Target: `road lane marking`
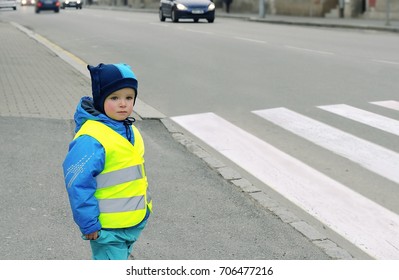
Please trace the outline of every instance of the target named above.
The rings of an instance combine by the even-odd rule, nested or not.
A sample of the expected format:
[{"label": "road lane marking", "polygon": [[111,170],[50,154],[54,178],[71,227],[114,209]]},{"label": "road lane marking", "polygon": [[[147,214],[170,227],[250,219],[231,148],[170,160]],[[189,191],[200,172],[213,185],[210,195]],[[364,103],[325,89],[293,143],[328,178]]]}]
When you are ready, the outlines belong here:
[{"label": "road lane marking", "polygon": [[166,23],[157,23],[151,22],[148,24],[152,25],[164,27],[169,27],[170,25]]},{"label": "road lane marking", "polygon": [[233,37],[236,39],[250,42],[263,44],[267,44],[267,42],[262,40],[257,40],[248,38],[240,37]]},{"label": "road lane marking", "polygon": [[212,32],[198,30],[186,28],[179,28],[179,29],[189,32],[204,34],[209,35],[214,35],[214,33]]},{"label": "road lane marking", "polygon": [[318,54],[327,55],[334,55],[334,53],[332,52],[323,51],[311,49],[306,48],[302,48],[288,45],[283,46],[288,49],[296,50],[306,52]]},{"label": "road lane marking", "polygon": [[399,136],[399,121],[383,116],[370,112],[353,107],[348,105],[342,104],[336,104],[338,105],[318,106],[319,108],[330,112],[350,119],[373,127]]},{"label": "road lane marking", "polygon": [[399,154],[383,147],[360,138],[302,115],[284,108],[266,109],[252,112],[257,115],[279,126],[316,144],[356,163],[371,171],[395,182],[399,184]]},{"label": "road lane marking", "polygon": [[383,101],[371,102],[369,103],[373,104],[387,108],[399,111],[399,103],[398,101],[390,100],[385,100],[387,101]]},{"label": "road lane marking", "polygon": [[387,64],[395,65],[399,65],[399,62],[394,61],[382,60],[377,59],[373,59],[374,62],[382,63]]},{"label": "road lane marking", "polygon": [[199,114],[173,117],[171,119],[220,153],[240,166],[248,172],[315,217],[336,232],[373,257],[379,259],[399,259],[399,216],[396,214],[341,184],[247,132],[212,113]]}]

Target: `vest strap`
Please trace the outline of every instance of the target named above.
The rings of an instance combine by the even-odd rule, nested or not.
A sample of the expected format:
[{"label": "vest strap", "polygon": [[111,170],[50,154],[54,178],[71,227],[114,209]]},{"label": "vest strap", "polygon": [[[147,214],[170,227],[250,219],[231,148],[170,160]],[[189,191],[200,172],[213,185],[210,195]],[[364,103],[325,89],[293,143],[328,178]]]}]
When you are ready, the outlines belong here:
[{"label": "vest strap", "polygon": [[99,200],[99,206],[100,210],[102,213],[106,213],[125,212],[138,210],[143,209],[145,209],[145,201],[144,196],[137,196],[133,197],[127,198],[103,199]]},{"label": "vest strap", "polygon": [[118,185],[127,182],[136,180],[144,178],[143,177],[143,164],[138,164],[140,165],[137,165],[113,171],[106,173],[102,173],[96,176],[97,187],[98,189]]}]

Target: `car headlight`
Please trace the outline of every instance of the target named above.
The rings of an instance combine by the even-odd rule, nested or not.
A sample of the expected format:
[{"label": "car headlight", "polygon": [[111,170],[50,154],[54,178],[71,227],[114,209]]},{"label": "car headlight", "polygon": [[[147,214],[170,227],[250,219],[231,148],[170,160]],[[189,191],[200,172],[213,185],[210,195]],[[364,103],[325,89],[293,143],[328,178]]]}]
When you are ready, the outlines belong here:
[{"label": "car headlight", "polygon": [[187,7],[182,4],[178,3],[176,6],[178,10],[187,10]]},{"label": "car headlight", "polygon": [[208,6],[208,11],[211,11],[215,9],[215,5],[216,4],[212,3]]},{"label": "car headlight", "polygon": [[80,4],[82,2],[79,0],[77,2],[77,4]]}]

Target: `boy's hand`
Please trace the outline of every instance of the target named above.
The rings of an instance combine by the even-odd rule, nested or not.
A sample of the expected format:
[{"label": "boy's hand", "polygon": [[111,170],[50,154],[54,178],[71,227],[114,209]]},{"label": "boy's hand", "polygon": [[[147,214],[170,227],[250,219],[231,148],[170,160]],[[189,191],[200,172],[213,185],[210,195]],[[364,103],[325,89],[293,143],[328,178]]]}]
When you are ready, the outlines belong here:
[{"label": "boy's hand", "polygon": [[85,235],[86,239],[91,240],[96,240],[98,237],[98,231],[88,234]]}]

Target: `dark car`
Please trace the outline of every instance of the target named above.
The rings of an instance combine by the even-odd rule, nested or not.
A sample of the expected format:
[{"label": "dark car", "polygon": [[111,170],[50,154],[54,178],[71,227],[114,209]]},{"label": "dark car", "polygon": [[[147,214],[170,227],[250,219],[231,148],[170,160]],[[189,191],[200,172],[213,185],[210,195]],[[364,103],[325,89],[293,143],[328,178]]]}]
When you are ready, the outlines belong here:
[{"label": "dark car", "polygon": [[60,4],[59,0],[37,0],[35,8],[35,12],[38,13],[43,10],[52,10],[56,13],[58,13],[60,8]]},{"label": "dark car", "polygon": [[64,9],[67,7],[75,8],[78,9],[82,9],[82,1],[80,0],[66,0],[62,2],[61,8]]},{"label": "dark car", "polygon": [[171,18],[172,22],[177,22],[181,19],[192,19],[197,22],[201,19],[206,19],[210,23],[214,22],[215,16],[215,5],[212,1],[208,0],[160,0],[159,17],[160,21],[165,21],[166,18]]}]

